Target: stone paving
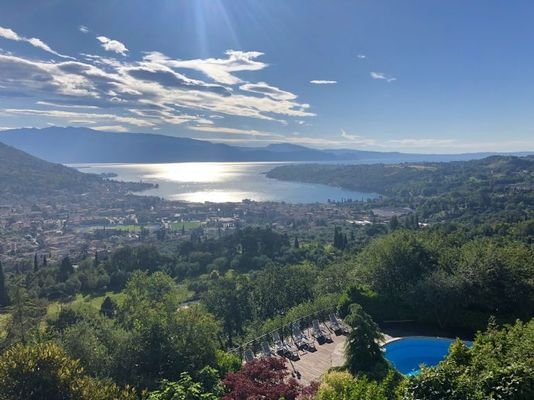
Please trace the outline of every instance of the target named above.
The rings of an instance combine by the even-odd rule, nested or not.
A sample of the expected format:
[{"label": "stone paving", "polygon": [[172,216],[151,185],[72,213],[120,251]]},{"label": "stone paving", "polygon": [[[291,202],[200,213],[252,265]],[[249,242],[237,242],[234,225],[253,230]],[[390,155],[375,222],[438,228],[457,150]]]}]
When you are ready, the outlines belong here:
[{"label": "stone paving", "polygon": [[290,367],[293,366],[293,372],[300,372],[300,377],[299,382],[306,385],[313,381],[319,381],[322,375],[327,372],[330,368],[343,365],[345,360],[344,353],[344,348],[347,337],[344,335],[336,336],[332,334],[332,343],[325,343],[320,345],[315,342],[317,351],[313,352],[299,351],[300,360],[294,362],[290,362]]}]

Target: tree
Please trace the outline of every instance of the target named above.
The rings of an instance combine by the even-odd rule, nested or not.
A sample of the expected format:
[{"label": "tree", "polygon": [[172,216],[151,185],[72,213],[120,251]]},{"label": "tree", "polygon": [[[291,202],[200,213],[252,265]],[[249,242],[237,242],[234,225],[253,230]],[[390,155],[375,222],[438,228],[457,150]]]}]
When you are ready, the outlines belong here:
[{"label": "tree", "polygon": [[160,271],[150,275],[138,272],[133,275],[124,292],[124,300],[118,311],[119,321],[131,333],[120,356],[123,367],[119,374],[120,382],[136,382],[140,388],[155,388],[157,383],[163,379],[176,380],[181,372],[196,373],[206,366],[216,366],[217,338],[220,332],[220,328],[215,318],[198,305],[180,307],[180,293],[173,279]]},{"label": "tree", "polygon": [[33,267],[33,271],[36,272],[38,271],[39,264],[38,263],[38,256],[36,252],[34,255]]},{"label": "tree", "polygon": [[294,248],[296,249],[300,248],[300,246],[299,241],[297,236],[295,236],[294,243]]},{"label": "tree", "polygon": [[112,299],[108,296],[107,295],[103,302],[100,309],[100,313],[105,316],[110,318],[114,317],[116,312],[116,308],[115,304]]},{"label": "tree", "polygon": [[345,233],[345,235],[341,232],[341,228],[337,227],[335,227],[334,234],[333,246],[338,249],[342,250],[346,247],[347,243],[347,238]]},{"label": "tree", "polygon": [[43,311],[38,305],[34,298],[30,295],[24,286],[22,280],[19,280],[13,284],[10,291],[10,297],[11,303],[9,310],[12,316],[7,329],[7,340],[12,343],[20,341],[25,344],[32,328],[33,329],[42,315]]},{"label": "tree", "polygon": [[259,273],[254,283],[254,287],[252,295],[255,300],[255,314],[262,319],[270,318],[296,305],[313,298],[313,286],[315,282],[317,270],[310,265],[299,265],[297,266],[269,266]]},{"label": "tree", "polygon": [[433,268],[436,262],[434,255],[424,245],[414,232],[398,230],[390,234],[372,241],[358,256],[358,261],[372,289],[381,295],[387,297],[392,301],[403,302],[407,294],[414,284]]},{"label": "tree", "polygon": [[382,384],[364,377],[353,377],[350,373],[346,372],[334,371],[326,374],[322,379],[317,394],[313,400],[387,400],[394,398],[393,391],[386,384]]},{"label": "tree", "polygon": [[395,215],[393,215],[390,221],[389,226],[391,231],[395,231],[399,226],[399,224],[398,217]]},{"label": "tree", "polygon": [[[216,382],[205,385],[203,382],[198,382],[193,379],[189,373],[184,372],[180,375],[180,379],[176,382],[172,382],[165,380],[163,381],[159,390],[150,393],[147,400],[218,400],[222,394],[222,386],[216,376]],[[201,372],[201,375],[206,374],[208,372],[217,372],[211,368],[207,368]]]},{"label": "tree", "polygon": [[9,305],[9,297],[6,286],[5,281],[5,276],[2,264],[0,261],[0,308],[5,307]]},{"label": "tree", "polygon": [[0,356],[0,399],[5,400],[63,400],[67,399],[88,400],[136,400],[133,390],[128,389],[121,390],[116,385],[89,377],[80,366],[79,362],[70,358],[58,345],[50,343],[43,343],[32,345],[25,345],[19,344],[12,347]]},{"label": "tree", "polygon": [[286,366],[286,360],[276,357],[268,357],[255,360],[245,364],[241,370],[237,372],[228,374],[223,381],[227,389],[227,393],[222,400],[230,400],[253,399],[276,400],[282,399],[289,400],[294,400],[302,393],[303,387],[293,378],[289,378],[290,374]]},{"label": "tree", "polygon": [[213,281],[209,289],[203,297],[203,301],[206,305],[207,309],[222,321],[223,331],[226,335],[228,339],[228,346],[233,347],[233,336],[243,334],[244,323],[251,318],[251,310],[250,285],[246,279],[240,279],[230,276],[225,276]]},{"label": "tree", "polygon": [[352,304],[349,309],[349,313],[345,319],[345,321],[352,329],[349,335],[345,346],[346,362],[347,369],[355,376],[363,374],[373,378],[382,378],[387,374],[388,367],[378,343],[382,340],[382,336],[377,325],[368,314],[364,312],[361,306],[357,304]]},{"label": "tree", "polygon": [[58,280],[61,282],[65,282],[74,271],[70,258],[67,256],[63,258],[59,267],[58,274]]}]

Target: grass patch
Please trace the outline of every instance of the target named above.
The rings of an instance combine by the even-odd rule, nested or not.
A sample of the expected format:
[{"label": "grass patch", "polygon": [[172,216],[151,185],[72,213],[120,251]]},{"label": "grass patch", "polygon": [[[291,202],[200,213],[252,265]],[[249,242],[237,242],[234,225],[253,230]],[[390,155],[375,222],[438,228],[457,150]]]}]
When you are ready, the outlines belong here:
[{"label": "grass patch", "polygon": [[174,222],[169,224],[169,227],[171,230],[178,231],[182,229],[182,225],[186,230],[191,230],[199,228],[201,226],[201,222],[199,221],[186,221],[182,222]]},{"label": "grass patch", "polygon": [[11,315],[8,313],[4,313],[6,314],[0,314],[0,339],[4,339],[6,337],[7,333],[7,328],[11,318]]},{"label": "grass patch", "polygon": [[[46,319],[56,319],[63,307],[83,308],[89,305],[94,309],[99,310],[106,296],[109,296],[115,303],[119,305],[123,303],[125,296],[124,292],[111,292],[111,291],[98,296],[77,294],[73,300],[69,302],[62,302],[56,301],[48,304],[46,315]],[[185,302],[191,299],[193,295],[193,292],[188,290],[187,284],[178,284],[178,298],[179,302]],[[0,330],[1,328],[1,319],[0,321]],[[0,318],[4,315],[0,314]]]},{"label": "grass patch", "polygon": [[141,231],[143,227],[139,225],[111,225],[106,227],[107,230],[114,230],[130,232],[137,232],[135,233],[141,232]]}]

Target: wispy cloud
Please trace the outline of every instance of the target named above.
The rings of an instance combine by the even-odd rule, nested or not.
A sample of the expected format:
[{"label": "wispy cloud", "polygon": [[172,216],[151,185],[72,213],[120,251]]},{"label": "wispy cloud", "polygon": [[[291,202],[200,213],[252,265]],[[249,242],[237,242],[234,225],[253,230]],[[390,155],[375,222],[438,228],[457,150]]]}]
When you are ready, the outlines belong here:
[{"label": "wispy cloud", "polygon": [[171,59],[158,52],[150,52],[144,57],[145,61],[153,62],[173,68],[184,69],[190,69],[200,71],[212,80],[221,84],[234,85],[244,82],[232,73],[243,71],[257,71],[266,68],[268,64],[255,60],[265,53],[254,51],[245,51],[226,50],[227,58],[215,58],[184,60],[177,60]]},{"label": "wispy cloud", "polygon": [[405,138],[403,139],[393,139],[388,141],[389,144],[410,148],[419,148],[442,147],[449,147],[455,144],[456,140],[452,139],[446,139],[424,138]]},{"label": "wispy cloud", "polygon": [[324,85],[335,84],[338,82],[335,80],[311,80],[310,82],[311,84],[320,85]]},{"label": "wispy cloud", "polygon": [[276,100],[294,100],[298,97],[291,92],[285,91],[273,86],[271,86],[264,82],[259,82],[254,84],[250,83],[244,84],[240,86],[240,90],[266,95]]},{"label": "wispy cloud", "polygon": [[282,138],[283,136],[275,133],[246,129],[231,128],[227,127],[203,126],[189,126],[188,129],[196,131],[208,132],[213,133],[224,133],[232,135],[239,135],[259,137],[263,137]]},{"label": "wispy cloud", "polygon": [[372,79],[379,80],[384,80],[389,83],[397,80],[398,79],[390,75],[388,75],[382,72],[370,72],[370,75]]},{"label": "wispy cloud", "polygon": [[0,37],[4,38],[4,39],[28,43],[34,47],[35,47],[62,58],[73,59],[75,58],[69,56],[58,53],[45,43],[41,40],[37,38],[29,38],[21,36],[9,28],[5,28],[0,26]]},{"label": "wispy cloud", "polygon": [[79,108],[88,109],[96,109],[100,108],[98,106],[90,105],[86,105],[66,104],[60,104],[47,101],[37,101],[36,104],[40,105],[56,107],[65,108],[70,108],[81,109]]},{"label": "wispy cloud", "polygon": [[92,129],[107,132],[129,132],[129,129],[121,125],[110,125],[106,126],[95,126],[91,127]]},{"label": "wispy cloud", "polygon": [[7,115],[42,116],[58,119],[67,120],[77,120],[87,118],[94,121],[113,121],[133,125],[139,127],[149,127],[156,124],[152,121],[146,119],[102,113],[88,113],[58,110],[21,109],[2,109],[0,114]]},{"label": "wispy cloud", "polygon": [[128,50],[124,44],[119,41],[108,38],[104,36],[98,36],[97,39],[101,44],[103,48],[107,51],[113,52],[119,54],[123,56],[127,55]]},{"label": "wispy cloud", "polygon": [[[158,52],[147,52],[140,60],[126,59],[82,53],[80,60],[67,60],[55,61],[18,56],[11,53],[0,53],[0,96],[5,96],[34,99],[36,106],[12,107],[0,111],[3,117],[16,119],[24,116],[59,125],[72,123],[103,127],[120,126],[131,131],[148,128],[162,128],[174,125],[194,125],[197,131],[208,131],[231,135],[274,137],[272,133],[258,129],[250,130],[220,127],[214,125],[226,116],[267,121],[288,125],[288,119],[293,118],[301,121],[305,118],[314,116],[309,104],[297,101],[296,94],[264,81],[250,82],[237,75],[242,71],[253,71],[267,68],[268,64],[258,59],[264,54],[256,51],[245,52],[229,50],[220,58],[184,60],[174,59]],[[128,54],[126,45],[105,37],[99,37],[98,41],[109,51],[118,54]],[[200,71],[206,76],[205,80],[188,76],[188,70]],[[18,37],[15,32],[3,30],[2,35],[13,39]]]},{"label": "wispy cloud", "polygon": [[364,54],[357,54],[357,58],[360,59],[367,59],[367,56]]},{"label": "wispy cloud", "polygon": [[347,133],[344,129],[341,129],[341,137],[347,141],[351,142],[352,145],[367,146],[372,146],[377,144],[376,140],[359,135],[351,134]]},{"label": "wispy cloud", "polygon": [[79,31],[85,34],[89,33],[89,31],[90,31],[88,27],[84,25],[80,25],[78,29],[79,29]]}]

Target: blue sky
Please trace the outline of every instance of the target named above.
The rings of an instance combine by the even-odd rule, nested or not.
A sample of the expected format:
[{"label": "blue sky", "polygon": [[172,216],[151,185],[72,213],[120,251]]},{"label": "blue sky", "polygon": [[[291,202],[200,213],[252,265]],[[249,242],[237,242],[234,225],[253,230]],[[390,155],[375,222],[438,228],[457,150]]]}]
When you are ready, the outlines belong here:
[{"label": "blue sky", "polygon": [[0,129],[28,126],[83,126],[106,131],[143,132],[181,136],[251,146],[288,142],[315,147],[441,153],[454,152],[534,150],[534,12],[533,1],[453,0],[449,1],[309,0],[1,0],[0,9]]}]

